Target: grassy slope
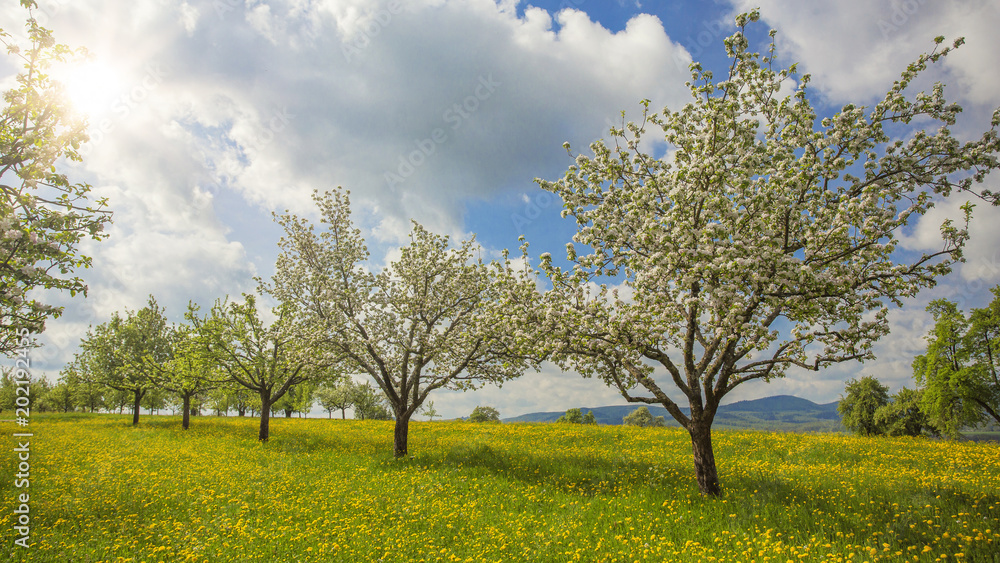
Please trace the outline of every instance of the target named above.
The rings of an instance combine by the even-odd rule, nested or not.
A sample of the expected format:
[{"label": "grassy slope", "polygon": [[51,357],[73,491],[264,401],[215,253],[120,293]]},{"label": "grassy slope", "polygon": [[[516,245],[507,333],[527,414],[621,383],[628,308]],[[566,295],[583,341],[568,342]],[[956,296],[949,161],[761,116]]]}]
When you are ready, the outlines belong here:
[{"label": "grassy slope", "polygon": [[196,418],[186,434],[175,417],[143,418],[140,428],[129,428],[126,416],[33,416],[31,504],[33,547],[26,552],[13,546],[13,444],[0,452],[0,560],[49,561],[656,561],[931,561],[944,554],[948,560],[1000,561],[1000,445],[950,442],[728,431],[714,435],[725,496],[720,499],[701,499],[693,483],[689,442],[682,430],[564,425],[478,425],[460,422],[411,424],[411,459],[391,459],[391,422],[273,419],[271,443],[259,445],[253,419]]}]

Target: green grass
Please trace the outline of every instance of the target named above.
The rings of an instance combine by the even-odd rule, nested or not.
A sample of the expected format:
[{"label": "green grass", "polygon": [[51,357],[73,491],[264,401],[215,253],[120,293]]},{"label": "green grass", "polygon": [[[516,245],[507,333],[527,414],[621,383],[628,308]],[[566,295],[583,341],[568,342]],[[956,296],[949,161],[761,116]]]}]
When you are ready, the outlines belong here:
[{"label": "green grass", "polygon": [[271,442],[258,445],[254,419],[196,417],[186,433],[177,417],[144,417],[135,429],[126,415],[33,415],[31,426],[31,548],[14,547],[15,474],[14,438],[7,438],[0,469],[0,560],[41,562],[160,561],[777,561],[914,561],[953,560],[1000,562],[1000,446],[994,443],[957,443],[919,439],[868,439],[835,434],[783,434],[743,431],[716,431],[714,444],[725,495],[717,499],[700,497],[694,484],[689,440],[683,430],[540,424],[479,425],[459,422],[411,423],[409,459],[391,457],[392,422],[273,418]]}]

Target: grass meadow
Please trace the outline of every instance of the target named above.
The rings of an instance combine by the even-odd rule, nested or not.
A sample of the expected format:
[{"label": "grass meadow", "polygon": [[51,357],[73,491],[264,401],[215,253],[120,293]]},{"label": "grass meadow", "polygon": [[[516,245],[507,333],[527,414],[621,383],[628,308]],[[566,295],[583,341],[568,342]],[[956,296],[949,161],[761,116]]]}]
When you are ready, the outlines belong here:
[{"label": "grass meadow", "polygon": [[[713,435],[724,494],[720,499],[699,497],[693,475],[690,444],[683,430],[551,424],[476,424],[460,422],[413,422],[410,431],[410,458],[392,459],[392,422],[272,418],[270,443],[258,444],[256,419],[194,417],[189,432],[182,431],[179,417],[142,417],[140,427],[132,428],[126,415],[32,415],[30,488],[15,489],[14,424],[0,423],[8,438],[0,456],[0,560],[41,562],[153,562],[603,561],[955,561],[1000,562],[1000,448],[998,444],[719,430]],[[30,549],[14,546],[16,495],[30,490]]]}]

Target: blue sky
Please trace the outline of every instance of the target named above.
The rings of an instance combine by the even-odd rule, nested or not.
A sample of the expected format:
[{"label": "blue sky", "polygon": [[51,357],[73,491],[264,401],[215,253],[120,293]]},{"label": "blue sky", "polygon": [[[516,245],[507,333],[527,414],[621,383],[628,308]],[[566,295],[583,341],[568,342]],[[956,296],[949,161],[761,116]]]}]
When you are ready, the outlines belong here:
[{"label": "blue sky", "polygon": [[[812,101],[826,114],[848,102],[871,104],[881,96],[899,72],[939,35],[967,37],[967,45],[926,77],[947,82],[947,96],[966,108],[955,132],[965,137],[979,132],[1000,102],[1000,74],[995,70],[1000,12],[994,2],[909,0],[650,2],[619,0],[566,0],[528,3],[511,0],[196,0],[182,1],[48,0],[35,14],[64,44],[87,47],[95,57],[82,73],[66,73],[79,105],[90,113],[92,138],[84,162],[68,170],[74,179],[90,182],[116,212],[110,239],[87,248],[95,266],[84,274],[91,288],[88,299],[58,297],[66,315],[51,323],[32,365],[54,380],[89,325],[103,322],[116,310],[140,307],[151,293],[178,322],[189,299],[207,306],[217,298],[254,289],[253,276],[270,277],[281,232],[270,215],[285,210],[312,217],[311,190],[342,186],[351,190],[357,219],[378,261],[393,257],[413,218],[435,231],[463,238],[473,233],[489,253],[517,247],[517,236],[527,235],[534,256],[548,250],[559,256],[574,227],[559,219],[560,205],[533,182],[533,178],[558,179],[572,162],[561,145],[565,140],[582,152],[624,111],[632,117],[645,97],[656,107],[680,108],[687,100],[688,61],[697,60],[720,73],[725,68],[723,38],[733,32],[734,14],[759,5],[764,21],[754,32],[758,41],[775,27],[781,60],[812,74]],[[934,297],[958,298],[964,308],[986,305],[988,288],[1000,282],[1000,212],[978,206],[967,262],[937,286],[892,313],[892,334],[878,346],[879,360],[866,365],[842,365],[817,373],[792,370],[784,380],[743,386],[729,400],[788,393],[820,402],[837,400],[845,379],[870,372],[894,388],[911,384],[909,365],[931,323],[923,308]],[[434,398],[437,409],[446,417],[465,415],[477,404],[495,405],[505,417],[532,411],[622,403],[602,383],[549,367],[503,386],[464,394],[443,393]],[[937,227],[960,202],[944,202],[910,231],[905,247],[912,252],[936,247]],[[25,12],[9,1],[0,11],[0,28],[21,31]]]}]

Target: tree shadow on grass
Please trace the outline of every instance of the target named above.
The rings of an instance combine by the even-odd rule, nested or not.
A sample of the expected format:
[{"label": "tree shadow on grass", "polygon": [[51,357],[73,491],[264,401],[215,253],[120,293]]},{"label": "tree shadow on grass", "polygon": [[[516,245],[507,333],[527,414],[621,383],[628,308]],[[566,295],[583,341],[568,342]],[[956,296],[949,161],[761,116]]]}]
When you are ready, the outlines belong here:
[{"label": "tree shadow on grass", "polygon": [[389,469],[396,468],[403,470],[409,465],[416,464],[444,472],[458,470],[490,474],[498,478],[515,480],[532,485],[548,487],[565,492],[585,496],[615,495],[624,490],[669,488],[683,490],[694,490],[693,474],[685,468],[663,465],[653,466],[624,457],[610,458],[564,453],[540,452],[536,454],[513,453],[497,450],[487,444],[453,447],[446,450],[423,452],[410,458],[394,459],[389,456],[382,458],[381,465]]},{"label": "tree shadow on grass", "polygon": [[[182,419],[180,415],[141,419],[139,426],[133,427],[130,420],[121,422],[125,426],[136,433],[155,432],[172,433],[194,439],[217,439],[240,443],[257,443],[260,419],[256,417],[231,417],[199,416],[191,417],[188,430],[182,429]],[[292,454],[340,451],[351,446],[344,438],[337,434],[325,433],[317,433],[314,428],[305,427],[301,428],[291,425],[276,428],[272,418],[269,440],[263,445],[270,450]]]}]

